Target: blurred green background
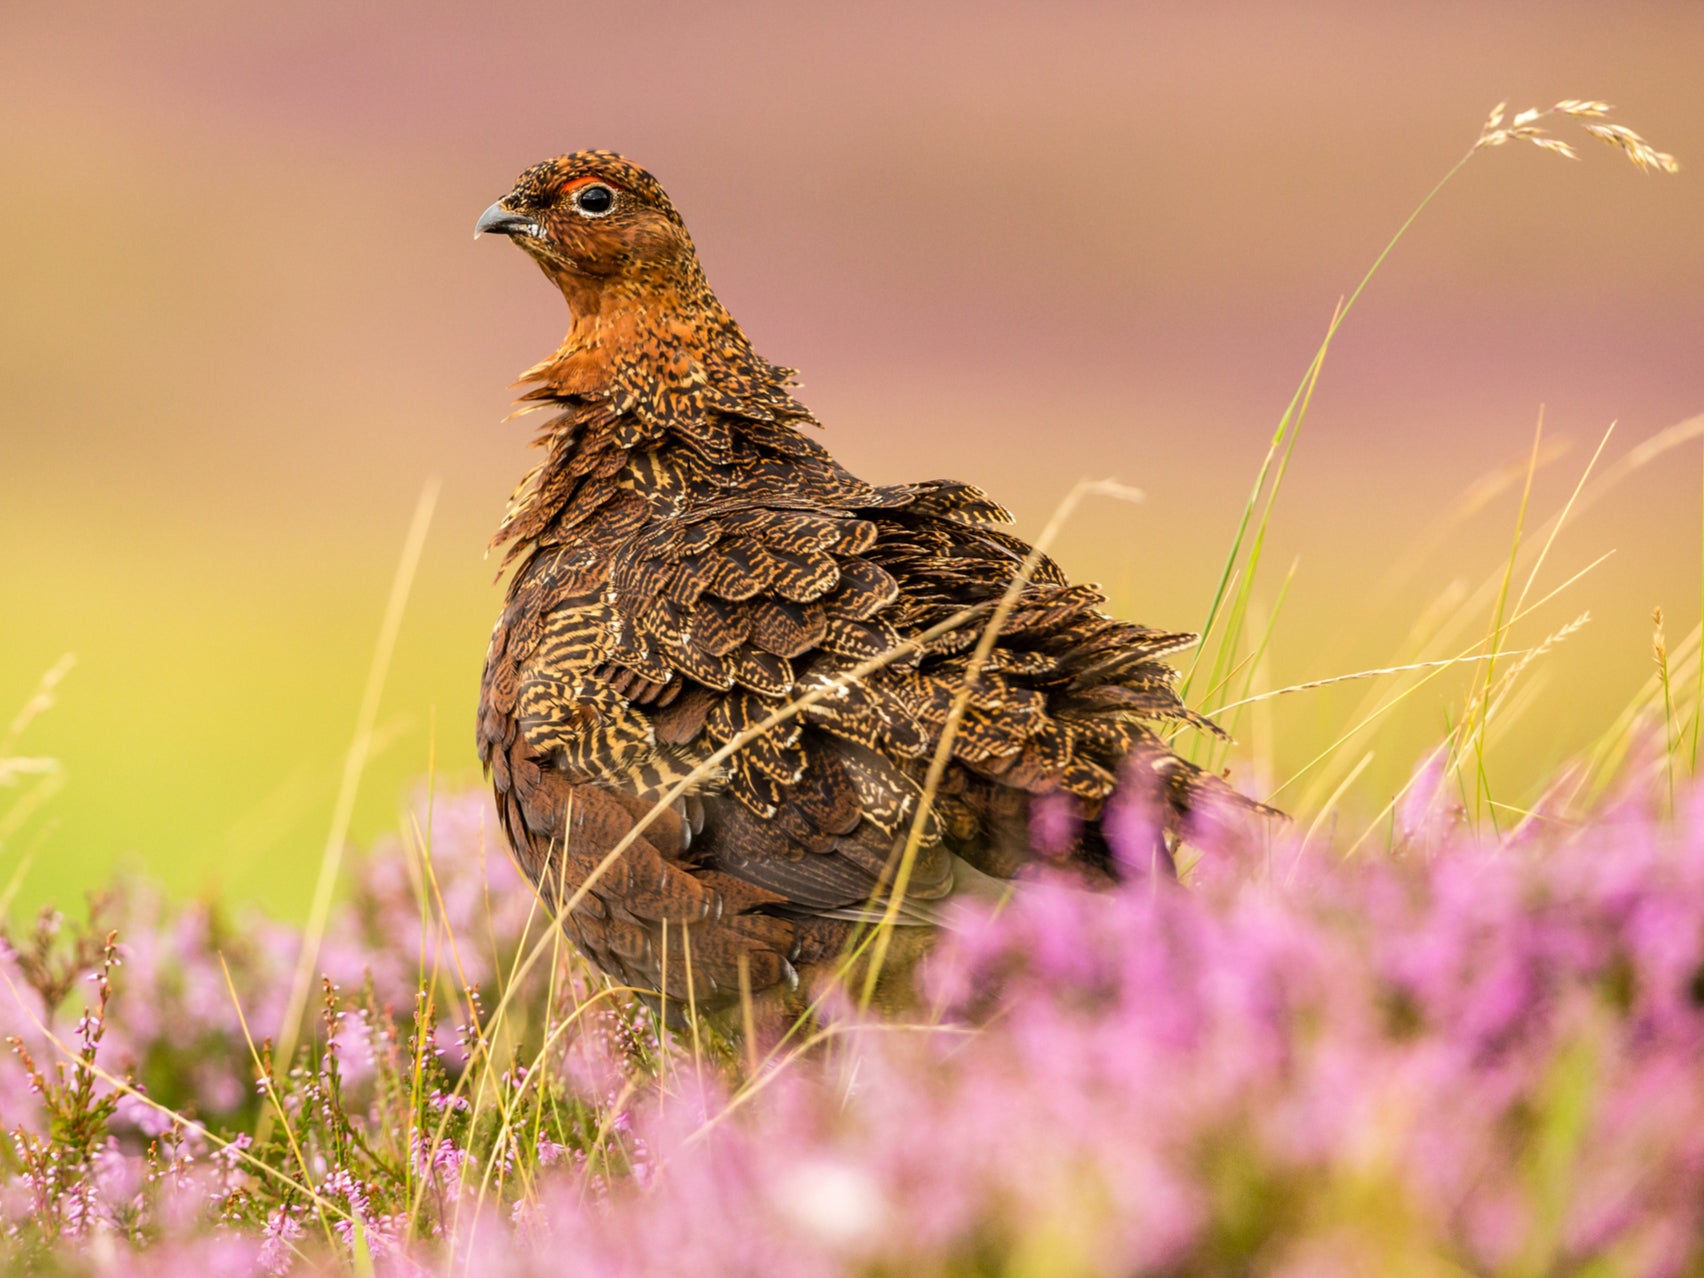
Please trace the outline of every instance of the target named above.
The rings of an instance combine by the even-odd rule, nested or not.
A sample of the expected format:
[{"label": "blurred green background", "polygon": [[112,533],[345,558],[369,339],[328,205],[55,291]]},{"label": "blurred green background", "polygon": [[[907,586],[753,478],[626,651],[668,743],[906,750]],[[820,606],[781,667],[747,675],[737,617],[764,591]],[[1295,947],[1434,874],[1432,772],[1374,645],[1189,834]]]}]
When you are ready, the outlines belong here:
[{"label": "blurred green background", "polygon": [[[1391,660],[1426,600],[1495,569],[1513,526],[1518,485],[1446,533],[1406,584],[1379,599],[1376,584],[1480,475],[1524,456],[1541,403],[1562,457],[1539,472],[1534,511],[1554,510],[1612,419],[1608,461],[1704,408],[1704,7],[1694,3],[1152,5],[579,5],[5,6],[0,34],[0,721],[64,652],[79,662],[23,747],[64,760],[68,784],[4,854],[35,854],[14,908],[76,900],[122,864],[184,891],[218,887],[292,914],[308,899],[368,661],[411,509],[429,476],[444,484],[382,705],[385,745],[361,788],[355,836],[384,832],[434,756],[443,785],[474,784],[471,723],[483,645],[500,598],[482,548],[527,460],[527,424],[504,421],[512,375],[550,350],[567,324],[560,301],[518,252],[469,238],[474,217],[535,159],[590,145],[624,150],[656,171],[688,218],[715,286],[766,355],[799,367],[832,449],[871,480],[962,475],[1006,500],[1031,535],[1077,478],[1112,475],[1147,490],[1146,503],[1085,509],[1059,547],[1069,570],[1108,583],[1120,609],[1157,625],[1198,626],[1259,459],[1333,309],[1418,199],[1472,141],[1488,108],[1596,96],[1686,166],[1677,178],[1645,177],[1595,143],[1578,164],[1515,146],[1476,159],[1404,241],[1332,350],[1266,549],[1265,606],[1293,561],[1295,578],[1258,686],[1278,686]],[[1498,755],[1515,793],[1595,736],[1651,670],[1650,607],[1666,604],[1673,635],[1698,622],[1700,456],[1696,442],[1635,473],[1562,534],[1541,589],[1612,548],[1617,553],[1516,636],[1529,643],[1589,608],[1593,622],[1547,658],[1543,697]],[[1258,789],[1321,749],[1363,690],[1288,696],[1250,729],[1247,783]],[[1438,734],[1463,681],[1453,675],[1418,694],[1359,782],[1374,806]]]}]

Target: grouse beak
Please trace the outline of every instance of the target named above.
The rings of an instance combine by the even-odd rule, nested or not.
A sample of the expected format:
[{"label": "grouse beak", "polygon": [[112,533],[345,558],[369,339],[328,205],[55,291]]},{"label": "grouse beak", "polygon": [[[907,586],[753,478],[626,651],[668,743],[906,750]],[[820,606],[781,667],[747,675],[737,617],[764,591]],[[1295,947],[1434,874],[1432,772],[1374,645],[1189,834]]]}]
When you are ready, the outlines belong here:
[{"label": "grouse beak", "polygon": [[535,238],[542,237],[543,229],[537,222],[506,209],[500,201],[491,205],[477,220],[474,235],[475,239],[488,232],[510,236]]}]

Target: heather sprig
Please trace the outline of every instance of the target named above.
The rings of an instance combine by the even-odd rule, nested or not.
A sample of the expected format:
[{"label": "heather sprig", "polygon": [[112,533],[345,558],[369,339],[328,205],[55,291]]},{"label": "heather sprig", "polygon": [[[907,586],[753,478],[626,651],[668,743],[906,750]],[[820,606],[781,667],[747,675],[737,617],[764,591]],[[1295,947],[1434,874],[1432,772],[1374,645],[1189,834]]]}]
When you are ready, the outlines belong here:
[{"label": "heather sprig", "polygon": [[[76,1237],[91,1231],[104,1204],[95,1186],[101,1156],[107,1153],[108,1126],[120,1106],[120,1094],[100,1087],[94,1068],[105,1033],[112,988],[111,975],[120,962],[115,933],[107,933],[87,980],[95,986],[95,1002],[83,1009],[71,1031],[75,1052],[71,1059],[40,1064],[20,1033],[8,1033],[5,1041],[21,1067],[30,1093],[40,1103],[36,1124],[20,1123],[9,1131],[10,1150],[19,1169],[19,1182],[28,1195],[29,1213],[18,1225],[44,1239],[62,1235]],[[44,974],[53,967],[81,966],[74,962],[55,965],[43,948],[53,929],[38,926],[32,964],[18,966],[32,972],[53,997],[55,1007],[68,991],[59,981],[47,981]],[[76,945],[72,954],[86,954],[84,945]]]}]

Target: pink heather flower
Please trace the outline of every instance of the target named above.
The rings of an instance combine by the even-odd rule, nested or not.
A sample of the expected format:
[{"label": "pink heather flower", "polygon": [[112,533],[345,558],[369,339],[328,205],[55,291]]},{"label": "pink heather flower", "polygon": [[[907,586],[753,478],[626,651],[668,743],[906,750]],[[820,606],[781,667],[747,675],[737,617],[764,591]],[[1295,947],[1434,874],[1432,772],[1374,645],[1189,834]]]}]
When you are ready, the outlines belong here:
[{"label": "pink heather flower", "polygon": [[567,1146],[553,1140],[544,1133],[540,1131],[536,1144],[537,1159],[542,1166],[551,1167],[561,1162],[567,1151]]},{"label": "pink heather flower", "polygon": [[467,1112],[471,1110],[471,1104],[465,1096],[459,1093],[445,1093],[439,1089],[435,1088],[428,1095],[427,1100],[430,1107],[434,1109]]},{"label": "pink heather flower", "polygon": [[1030,809],[1030,842],[1035,850],[1050,859],[1059,859],[1068,854],[1077,836],[1080,823],[1072,796],[1059,792],[1033,796]]},{"label": "pink heather flower", "polygon": [[1170,874],[1169,856],[1161,842],[1163,797],[1153,791],[1151,780],[1132,769],[1125,769],[1122,786],[1108,801],[1102,820],[1102,830],[1121,870],[1130,878]]},{"label": "pink heather flower", "polygon": [[148,1138],[159,1138],[171,1131],[174,1125],[173,1117],[151,1105],[137,1095],[126,1093],[118,1100],[114,1118],[117,1123],[130,1127]]},{"label": "pink heather flower", "polygon": [[262,1240],[258,1255],[258,1266],[262,1272],[273,1275],[283,1275],[291,1266],[293,1258],[291,1244],[303,1236],[303,1228],[289,1209],[280,1206],[270,1214],[262,1231]]},{"label": "pink heather flower", "polygon": [[236,1072],[245,1062],[227,1059],[217,1060],[201,1059],[190,1068],[190,1079],[203,1111],[210,1114],[228,1114],[238,1109],[245,1099],[245,1079]]},{"label": "pink heather flower", "polygon": [[471,1154],[447,1137],[433,1139],[418,1129],[410,1132],[410,1157],[416,1168],[424,1174],[437,1174],[446,1178],[445,1183],[452,1187],[458,1184],[464,1168],[474,1161]]},{"label": "pink heather flower", "polygon": [[340,1071],[345,1086],[358,1087],[373,1076],[375,1064],[373,1033],[365,1008],[340,1014],[335,1032],[327,1042],[327,1048],[337,1056]]},{"label": "pink heather flower", "polygon": [[116,1206],[131,1206],[136,1204],[143,1187],[144,1167],[140,1158],[122,1150],[116,1137],[109,1137],[92,1156],[95,1183],[103,1201]]},{"label": "pink heather flower", "polygon": [[61,1222],[61,1232],[63,1236],[73,1238],[83,1235],[94,1224],[97,1213],[97,1199],[94,1185],[86,1181],[80,1181],[63,1188],[54,1196]]}]

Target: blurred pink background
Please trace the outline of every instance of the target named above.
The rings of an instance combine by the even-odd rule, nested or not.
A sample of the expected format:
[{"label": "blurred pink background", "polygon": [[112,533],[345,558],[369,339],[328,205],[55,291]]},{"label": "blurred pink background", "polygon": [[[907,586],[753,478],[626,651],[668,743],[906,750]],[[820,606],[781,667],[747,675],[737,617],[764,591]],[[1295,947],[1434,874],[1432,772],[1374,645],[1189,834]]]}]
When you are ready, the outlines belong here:
[{"label": "blurred pink background", "polygon": [[[1497,568],[1514,523],[1518,486],[1450,533],[1396,598],[1369,609],[1377,582],[1479,475],[1524,456],[1542,403],[1548,439],[1569,448],[1537,477],[1535,518],[1559,506],[1612,419],[1606,463],[1704,407],[1704,5],[1681,3],[1378,6],[1320,1],[1295,5],[570,5],[9,7],[0,21],[0,547],[0,718],[64,651],[80,663],[25,745],[65,759],[70,784],[4,853],[35,852],[20,900],[73,899],[125,864],[186,890],[221,884],[291,912],[305,903],[378,622],[410,511],[428,476],[445,484],[381,713],[388,743],[363,785],[357,835],[389,829],[404,789],[433,763],[443,785],[474,780],[470,727],[483,645],[500,598],[482,548],[527,460],[528,424],[503,422],[511,377],[553,347],[567,324],[560,299],[509,245],[471,241],[472,221],[533,160],[589,145],[623,150],[656,172],[688,219],[715,287],[768,357],[798,367],[832,449],[874,481],[956,474],[1003,498],[1031,535],[1077,478],[1113,476],[1146,490],[1144,505],[1094,505],[1071,523],[1058,552],[1072,572],[1108,583],[1120,610],[1160,626],[1198,626],[1260,458],[1335,306],[1501,98],[1518,108],[1594,96],[1685,166],[1677,177],[1646,176],[1575,130],[1581,164],[1516,146],[1476,157],[1400,245],[1332,348],[1267,544],[1266,604],[1293,560],[1297,571],[1259,686],[1277,686],[1389,661],[1424,601]],[[1650,607],[1665,604],[1673,637],[1698,622],[1700,456],[1696,442],[1638,472],[1563,532],[1539,588],[1617,552],[1517,637],[1529,643],[1589,608],[1593,623],[1556,651],[1541,705],[1506,746],[1514,792],[1596,735],[1651,671]],[[1330,740],[1329,698],[1302,693],[1275,705],[1248,783],[1291,770]],[[1411,750],[1385,748],[1363,779],[1375,807],[1444,727],[1445,690],[1415,697]]]}]

